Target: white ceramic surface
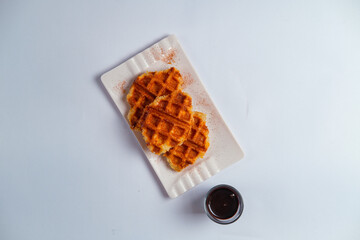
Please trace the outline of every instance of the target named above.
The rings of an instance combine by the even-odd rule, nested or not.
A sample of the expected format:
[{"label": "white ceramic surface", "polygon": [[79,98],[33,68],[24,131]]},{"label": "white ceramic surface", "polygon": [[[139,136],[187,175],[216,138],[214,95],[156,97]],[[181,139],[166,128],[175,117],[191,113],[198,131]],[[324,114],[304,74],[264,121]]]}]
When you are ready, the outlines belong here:
[{"label": "white ceramic surface", "polygon": [[244,155],[242,150],[217,110],[209,95],[188,59],[175,36],[171,35],[162,40],[113,69],[102,75],[101,79],[105,87],[118,108],[127,121],[126,117],[130,107],[126,100],[126,96],[130,87],[137,76],[148,71],[157,71],[166,69],[173,66],[179,69],[184,79],[183,89],[191,95],[193,99],[193,110],[202,112],[207,114],[207,123],[209,130],[210,142],[210,146],[203,159],[197,159],[196,163],[179,172],[173,171],[168,165],[165,158],[149,152],[140,132],[133,131],[153,168],[170,197],[173,198],[178,196],[214,175],[218,172],[241,159]]}]

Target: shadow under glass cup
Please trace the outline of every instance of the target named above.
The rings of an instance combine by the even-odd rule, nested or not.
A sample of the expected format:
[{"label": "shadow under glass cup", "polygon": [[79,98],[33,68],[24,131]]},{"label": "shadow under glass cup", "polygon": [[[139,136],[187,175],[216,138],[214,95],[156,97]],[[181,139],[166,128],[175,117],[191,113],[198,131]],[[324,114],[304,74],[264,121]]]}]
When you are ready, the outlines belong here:
[{"label": "shadow under glass cup", "polygon": [[204,205],[205,211],[208,217],[215,222],[221,224],[229,224],[234,222],[241,216],[244,207],[243,200],[239,192],[233,187],[225,184],[221,184],[214,187],[209,190],[205,198]]}]

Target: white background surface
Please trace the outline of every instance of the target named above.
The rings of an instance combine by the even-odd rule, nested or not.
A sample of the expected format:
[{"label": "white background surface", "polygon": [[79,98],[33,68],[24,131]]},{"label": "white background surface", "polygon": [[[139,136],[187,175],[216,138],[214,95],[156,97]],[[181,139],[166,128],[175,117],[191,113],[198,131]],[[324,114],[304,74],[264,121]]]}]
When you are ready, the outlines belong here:
[{"label": "white background surface", "polygon": [[[0,239],[187,239],[360,239],[360,2],[354,1],[189,1],[185,3],[116,1],[19,1],[1,0],[0,8]],[[167,197],[125,121],[103,89],[99,79],[100,75],[168,34],[176,34],[224,118],[245,151],[246,158],[173,201]],[[228,226],[217,225],[205,217],[202,208],[202,197],[211,187],[222,182],[235,186],[242,193],[245,203],[244,213],[236,223]]]}]

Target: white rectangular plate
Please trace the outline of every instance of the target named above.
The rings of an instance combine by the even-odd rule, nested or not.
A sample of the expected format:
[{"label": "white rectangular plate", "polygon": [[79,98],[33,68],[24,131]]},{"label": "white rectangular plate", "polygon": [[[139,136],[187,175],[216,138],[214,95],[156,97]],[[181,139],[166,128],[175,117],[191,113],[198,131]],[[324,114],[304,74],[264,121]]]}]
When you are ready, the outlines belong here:
[{"label": "white rectangular plate", "polygon": [[213,103],[208,93],[205,89],[200,79],[189,61],[175,36],[172,35],[167,37],[113,69],[101,76],[103,84],[118,108],[127,121],[127,114],[130,108],[126,100],[126,96],[130,87],[137,76],[148,71],[158,71],[174,67],[180,70],[184,80],[183,90],[191,95],[193,100],[193,110],[202,112],[207,115],[207,125],[209,129],[210,146],[203,159],[197,159],[196,163],[186,168],[181,172],[176,172],[170,168],[165,158],[154,154],[149,151],[140,133],[133,131],[139,143],[157,175],[170,197],[174,198],[178,196],[214,175],[221,170],[238,161],[245,155]]}]

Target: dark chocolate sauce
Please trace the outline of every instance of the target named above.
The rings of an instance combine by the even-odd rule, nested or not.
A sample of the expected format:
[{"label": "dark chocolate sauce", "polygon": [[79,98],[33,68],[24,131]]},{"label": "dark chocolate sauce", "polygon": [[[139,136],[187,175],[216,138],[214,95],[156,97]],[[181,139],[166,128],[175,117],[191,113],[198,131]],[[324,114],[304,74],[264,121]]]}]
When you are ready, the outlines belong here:
[{"label": "dark chocolate sauce", "polygon": [[232,217],[236,214],[239,207],[239,200],[237,194],[230,189],[226,187],[222,187],[220,188],[215,190],[211,192],[206,200],[206,205],[210,213],[216,218],[223,219],[227,219]]}]

